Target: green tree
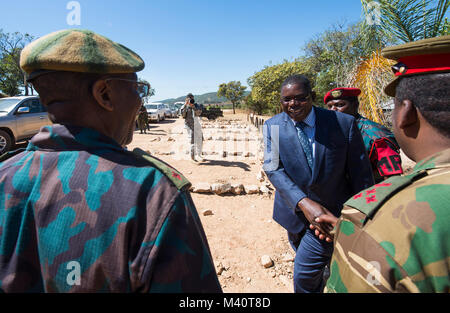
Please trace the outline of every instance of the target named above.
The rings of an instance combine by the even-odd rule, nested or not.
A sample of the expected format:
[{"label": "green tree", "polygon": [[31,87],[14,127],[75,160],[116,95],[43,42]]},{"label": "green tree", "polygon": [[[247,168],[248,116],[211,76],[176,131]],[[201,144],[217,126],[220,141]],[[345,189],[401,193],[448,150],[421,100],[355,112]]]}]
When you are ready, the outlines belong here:
[{"label": "green tree", "polygon": [[280,113],[280,87],[282,83],[288,76],[296,74],[302,74],[306,76],[314,82],[313,72],[310,67],[310,64],[306,62],[301,58],[300,58],[292,62],[285,60],[283,63],[271,66],[265,66],[264,69],[256,73],[248,79],[248,83],[251,88],[251,94],[252,100],[258,103],[262,106],[266,108],[272,113]]},{"label": "green tree", "polygon": [[347,25],[344,23],[338,23],[333,25],[324,32],[306,43],[303,49],[306,57],[306,61],[315,75],[315,88],[318,98],[323,97],[328,90],[338,87],[348,86],[351,82],[349,78],[349,75],[361,61],[365,59],[381,46],[383,47],[392,42],[391,38],[381,34],[375,28],[364,28],[362,23]]},{"label": "green tree", "polygon": [[246,86],[242,86],[240,81],[232,81],[228,83],[223,83],[219,85],[219,89],[217,93],[218,98],[219,97],[224,97],[231,101],[233,110],[233,114],[235,114],[235,108],[236,104],[242,100],[244,98]]},{"label": "green tree", "polygon": [[30,87],[26,81],[25,73],[20,69],[20,53],[25,46],[35,38],[28,34],[22,34],[18,32],[12,33],[4,33],[0,28],[0,90],[12,96],[20,94],[20,88],[24,87],[25,95],[29,95],[29,87]]},{"label": "green tree", "polygon": [[[147,96],[142,99],[144,104],[148,104],[150,102],[149,98],[155,95],[155,89],[151,87],[150,86],[150,90],[148,96]],[[151,84],[146,80],[142,78],[138,77],[138,81],[140,82],[147,83],[149,85]]]},{"label": "green tree", "polygon": [[257,113],[258,115],[262,115],[268,108],[267,104],[261,101],[257,101],[253,99],[252,95],[250,92],[244,99],[245,107],[250,110]]}]

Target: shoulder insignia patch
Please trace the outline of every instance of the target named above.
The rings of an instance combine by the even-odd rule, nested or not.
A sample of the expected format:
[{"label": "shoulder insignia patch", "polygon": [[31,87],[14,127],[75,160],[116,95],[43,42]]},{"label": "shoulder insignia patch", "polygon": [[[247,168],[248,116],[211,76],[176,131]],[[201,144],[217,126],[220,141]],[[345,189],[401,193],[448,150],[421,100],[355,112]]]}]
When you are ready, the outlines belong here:
[{"label": "shoulder insignia patch", "polygon": [[181,190],[185,188],[190,188],[191,184],[182,174],[172,167],[166,163],[152,156],[146,152],[139,148],[135,148],[132,152],[136,155],[143,158],[150,163],[164,174],[177,188],[177,189]]},{"label": "shoulder insignia patch", "polygon": [[371,187],[351,197],[345,204],[347,206],[355,209],[365,214],[368,218],[372,218],[378,210],[385,202],[399,191],[405,188],[416,180],[427,175],[427,171],[419,171],[409,175],[393,177]]}]

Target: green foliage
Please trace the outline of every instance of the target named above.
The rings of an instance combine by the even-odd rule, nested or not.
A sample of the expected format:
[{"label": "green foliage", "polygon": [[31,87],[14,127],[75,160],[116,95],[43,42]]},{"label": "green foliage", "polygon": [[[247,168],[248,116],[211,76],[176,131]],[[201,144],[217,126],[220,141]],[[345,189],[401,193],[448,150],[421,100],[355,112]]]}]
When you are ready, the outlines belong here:
[{"label": "green foliage", "polygon": [[258,114],[258,115],[262,115],[265,111],[266,112],[269,107],[268,107],[267,103],[253,99],[252,94],[248,94],[244,99],[244,106],[245,108]]},{"label": "green foliage", "polygon": [[[380,22],[377,26],[379,34],[389,36],[394,38],[400,42],[408,42],[445,35],[449,33],[449,26],[448,21],[445,16],[450,6],[450,0],[377,0],[380,15]],[[371,2],[374,0],[361,0],[363,10],[366,16],[370,14]]]},{"label": "green foliage", "polygon": [[274,114],[280,112],[280,87],[282,83],[288,76],[296,74],[302,74],[306,76],[314,81],[313,71],[310,66],[311,64],[300,58],[292,62],[284,61],[283,63],[271,66],[265,66],[264,69],[256,73],[248,79],[248,83],[251,87],[251,101],[257,102],[264,112],[267,111]]},{"label": "green foliage", "polygon": [[32,41],[33,37],[28,34],[22,34],[18,32],[12,33],[4,33],[0,28],[0,90],[3,92],[12,96],[21,94],[20,89],[22,86],[25,90],[25,95],[28,95],[28,85],[25,81],[25,75],[20,67],[20,54],[25,45]]},{"label": "green foliage", "polygon": [[[144,104],[148,104],[150,101],[150,97],[154,96],[155,94],[155,89],[151,87],[149,93],[149,95],[143,98],[143,100]],[[147,83],[149,85],[151,84],[146,80],[142,78],[138,77],[138,81],[140,82]]]},{"label": "green foliage", "polygon": [[240,81],[232,81],[228,83],[223,83],[219,85],[219,89],[217,93],[218,98],[219,97],[224,97],[231,101],[233,109],[233,115],[235,112],[235,108],[236,104],[242,100],[244,98],[246,86],[242,86]]},{"label": "green foliage", "polygon": [[323,33],[308,42],[304,48],[306,59],[315,74],[315,90],[319,99],[323,97],[327,91],[331,89],[351,85],[352,74],[357,66],[362,61],[371,55],[373,51],[381,48],[392,42],[389,37],[383,36],[374,28],[363,27],[363,23],[358,23],[347,26],[344,24],[337,24],[333,25]]}]

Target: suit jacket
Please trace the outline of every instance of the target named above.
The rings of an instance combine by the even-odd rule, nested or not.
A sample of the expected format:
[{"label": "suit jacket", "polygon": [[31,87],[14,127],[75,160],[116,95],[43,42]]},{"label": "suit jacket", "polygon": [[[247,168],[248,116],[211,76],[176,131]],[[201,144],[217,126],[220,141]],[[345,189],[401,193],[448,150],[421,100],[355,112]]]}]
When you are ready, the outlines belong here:
[{"label": "suit jacket", "polygon": [[298,138],[297,131],[291,119],[285,112],[276,115],[264,123],[264,138],[265,148],[263,169],[276,190],[274,204],[273,219],[291,233],[300,233],[309,223],[297,205],[300,200],[306,197],[319,203],[332,212],[335,216],[339,216],[344,202],[353,195],[374,184],[372,172],[361,134],[356,124],[354,117],[339,112],[313,107],[316,116],[315,129],[315,154],[312,172],[308,164],[303,149]]}]

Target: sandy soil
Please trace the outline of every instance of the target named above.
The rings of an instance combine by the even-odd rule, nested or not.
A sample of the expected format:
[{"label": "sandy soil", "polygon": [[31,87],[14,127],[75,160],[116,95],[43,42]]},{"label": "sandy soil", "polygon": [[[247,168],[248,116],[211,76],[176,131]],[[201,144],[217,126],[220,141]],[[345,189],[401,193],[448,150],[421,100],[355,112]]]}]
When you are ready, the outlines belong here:
[{"label": "sandy soil", "polygon": [[[286,231],[272,220],[273,194],[273,187],[269,185],[270,193],[246,195],[224,195],[191,193],[204,227],[222,287],[224,292],[245,293],[288,293],[293,292],[292,278],[294,253],[288,242]],[[257,175],[261,172],[262,145],[259,131],[248,122],[246,114],[225,112],[224,116],[214,121],[202,120],[203,133],[205,138],[203,150],[206,154],[203,162],[192,162],[187,154],[183,118],[168,119],[157,124],[152,122],[146,135],[135,131],[133,142],[127,147],[131,149],[138,147],[167,162],[184,174],[193,183],[239,183],[260,186],[268,182]],[[273,261],[273,266],[264,267],[261,260],[262,256],[269,256]],[[210,210],[212,214],[204,215],[205,210]]]}]

